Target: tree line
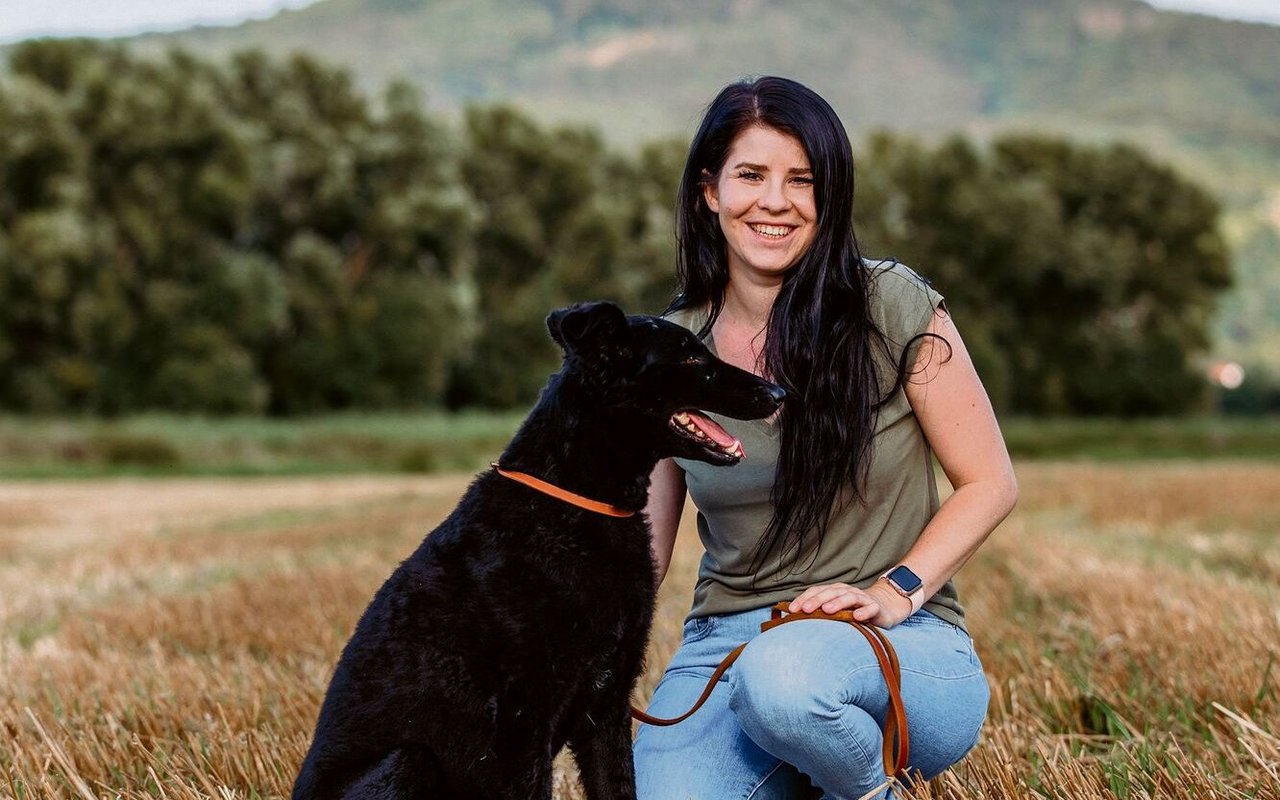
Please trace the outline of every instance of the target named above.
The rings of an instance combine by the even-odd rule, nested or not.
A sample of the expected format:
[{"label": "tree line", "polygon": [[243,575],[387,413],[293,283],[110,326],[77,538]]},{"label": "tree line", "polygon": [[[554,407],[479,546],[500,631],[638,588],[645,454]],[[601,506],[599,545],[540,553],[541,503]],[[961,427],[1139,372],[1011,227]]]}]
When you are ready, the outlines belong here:
[{"label": "tree line", "polygon": [[[578,300],[609,298],[633,312],[661,311],[673,291],[673,208],[686,142],[662,141],[619,154],[590,129],[546,126],[510,107],[471,108],[456,122],[427,112],[417,90],[398,82],[373,100],[358,91],[350,74],[303,55],[277,61],[252,50],[216,64],[177,50],[160,59],[138,57],[119,44],[63,39],[13,47],[0,89],[0,408],[17,412],[119,414],[155,408],[182,412],[291,414],[341,409],[514,406],[529,403],[559,360],[542,324],[549,309]],[[1194,358],[1205,349],[1215,299],[1230,282],[1229,259],[1217,226],[1218,206],[1206,192],[1129,146],[1088,147],[1036,135],[1006,136],[983,148],[956,137],[935,146],[883,133],[860,147],[856,223],[865,254],[908,262],[943,291],[998,406],[1021,413],[1158,414],[1196,410],[1206,391]]]}]

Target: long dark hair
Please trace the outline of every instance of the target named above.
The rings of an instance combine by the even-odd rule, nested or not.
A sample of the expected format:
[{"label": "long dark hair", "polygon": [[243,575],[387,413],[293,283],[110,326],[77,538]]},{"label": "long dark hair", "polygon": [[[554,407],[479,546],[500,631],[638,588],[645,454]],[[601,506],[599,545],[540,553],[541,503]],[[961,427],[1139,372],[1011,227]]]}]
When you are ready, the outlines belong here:
[{"label": "long dark hair", "polygon": [[809,248],[785,274],[771,313],[762,357],[765,374],[789,392],[780,416],[781,450],[772,491],[773,517],[755,549],[754,568],[756,574],[772,552],[798,562],[802,554],[817,553],[832,517],[849,502],[862,501],[878,407],[900,387],[906,364],[905,351],[893,390],[883,396],[872,348],[884,347],[884,338],[870,317],[867,274],[853,229],[854,168],[851,144],[838,117],[824,98],[797,82],[777,76],[730,84],[712,101],[692,142],[679,189],[677,220],[679,293],[667,311],[710,306],[709,317],[700,334],[705,335],[721,312],[729,276],[726,242],[717,217],[704,202],[704,185],[716,181],[736,137],[752,125],[772,128],[797,138],[810,160],[818,215],[816,234]]}]

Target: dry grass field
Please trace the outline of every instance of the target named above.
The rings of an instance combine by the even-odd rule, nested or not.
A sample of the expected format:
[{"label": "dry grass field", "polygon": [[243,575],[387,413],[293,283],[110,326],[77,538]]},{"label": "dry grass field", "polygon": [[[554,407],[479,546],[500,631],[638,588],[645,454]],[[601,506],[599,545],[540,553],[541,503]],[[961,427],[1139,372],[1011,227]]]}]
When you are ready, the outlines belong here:
[{"label": "dry grass field", "polygon": [[[367,478],[122,480],[0,485],[0,795],[21,798],[243,798],[283,796],[304,753],[329,671],[357,616],[379,583],[452,506],[468,476]],[[1021,464],[1022,504],[958,578],[994,692],[984,740],[964,764],[918,792],[921,798],[1280,798],[1280,465],[1238,462],[1128,463],[1043,462]],[[651,690],[675,645],[700,551],[687,525],[660,607],[639,700]],[[557,800],[579,798],[569,762],[563,761]]]}]

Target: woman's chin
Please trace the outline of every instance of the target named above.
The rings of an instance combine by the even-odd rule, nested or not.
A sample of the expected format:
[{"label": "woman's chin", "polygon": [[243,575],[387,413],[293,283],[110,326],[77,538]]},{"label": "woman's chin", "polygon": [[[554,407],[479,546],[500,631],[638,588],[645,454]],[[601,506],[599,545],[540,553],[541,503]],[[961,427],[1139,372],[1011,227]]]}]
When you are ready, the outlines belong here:
[{"label": "woman's chin", "polygon": [[[737,265],[741,273],[744,277],[748,275],[753,276],[759,279],[780,278],[795,265],[799,258],[773,258],[769,259],[757,259],[741,262]],[[731,274],[733,271],[731,263]]]}]

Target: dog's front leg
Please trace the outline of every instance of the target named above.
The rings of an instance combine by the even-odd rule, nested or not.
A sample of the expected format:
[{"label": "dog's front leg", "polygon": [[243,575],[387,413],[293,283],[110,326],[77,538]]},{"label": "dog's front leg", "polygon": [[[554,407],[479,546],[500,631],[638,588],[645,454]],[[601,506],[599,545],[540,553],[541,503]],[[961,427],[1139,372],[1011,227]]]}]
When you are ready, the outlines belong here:
[{"label": "dog's front leg", "polygon": [[[464,796],[470,800],[553,800],[553,765],[547,744],[527,741],[518,741],[514,746],[500,747],[493,755],[472,766],[468,776],[472,791]],[[452,799],[454,795],[442,796],[440,800]]]},{"label": "dog's front leg", "polygon": [[548,762],[537,764],[512,784],[501,789],[494,796],[496,800],[552,800],[553,794],[552,765]]},{"label": "dog's front leg", "polygon": [[598,703],[588,719],[584,719],[568,743],[575,757],[588,800],[634,800],[636,794],[629,707],[625,702],[620,705],[615,703],[607,706]]}]

